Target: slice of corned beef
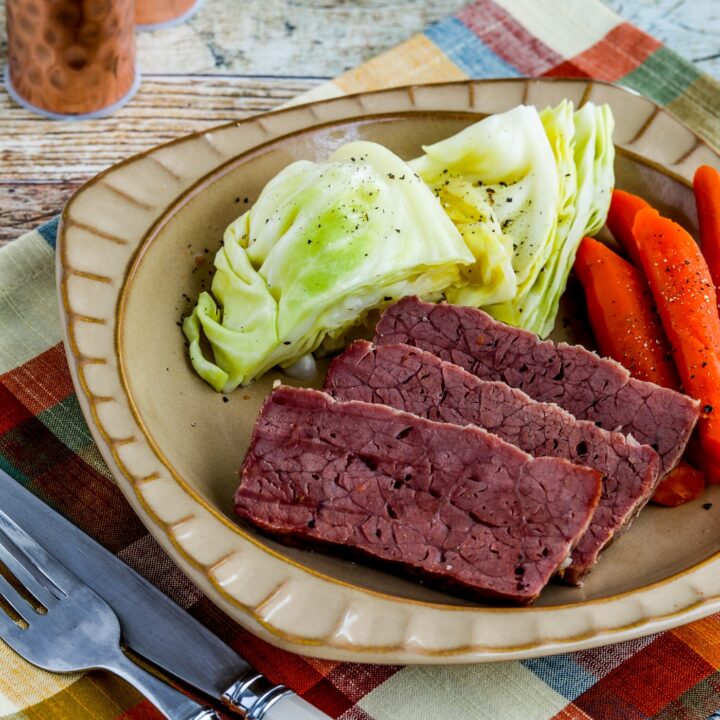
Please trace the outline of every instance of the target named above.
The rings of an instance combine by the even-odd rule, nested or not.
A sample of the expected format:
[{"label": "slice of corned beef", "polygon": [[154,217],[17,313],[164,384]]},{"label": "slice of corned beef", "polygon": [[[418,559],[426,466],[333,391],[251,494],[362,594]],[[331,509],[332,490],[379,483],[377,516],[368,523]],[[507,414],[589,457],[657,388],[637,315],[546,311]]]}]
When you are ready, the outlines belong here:
[{"label": "slice of corned beef", "polygon": [[483,379],[503,381],[522,390],[535,400],[556,403],[579,419],[589,420],[606,429],[633,436],[639,443],[649,445],[660,454],[662,476],[678,463],[699,415],[699,402],[680,393],[632,378],[624,367],[610,359],[602,358],[582,347],[540,340],[535,334],[499,322],[477,309],[446,304],[429,304],[414,298],[406,298],[388,308],[378,322],[375,333],[375,344],[405,343],[429,351]]},{"label": "slice of corned beef", "polygon": [[476,597],[494,597],[522,604],[533,601],[587,529],[601,493],[600,473],[556,458],[533,458],[519,449],[476,427],[434,422],[381,405],[358,402],[338,402],[322,392],[281,386],[268,396],[256,424],[234,500],[236,513],[265,531],[289,542],[343,548],[417,576],[429,583]]},{"label": "slice of corned beef", "polygon": [[580,421],[556,405],[534,401],[523,392],[498,381],[483,381],[454,364],[443,361],[435,355],[403,344],[376,346],[359,340],[333,361],[326,376],[325,391],[341,401],[355,400],[383,404],[435,421],[478,426],[536,457],[546,456],[563,458],[596,470],[604,477],[602,497],[588,529],[572,552],[572,562],[561,575],[566,581],[577,584],[594,565],[601,550],[628,525],[653,494],[658,480],[659,457],[648,445],[641,445],[620,433],[611,433],[588,421]]}]

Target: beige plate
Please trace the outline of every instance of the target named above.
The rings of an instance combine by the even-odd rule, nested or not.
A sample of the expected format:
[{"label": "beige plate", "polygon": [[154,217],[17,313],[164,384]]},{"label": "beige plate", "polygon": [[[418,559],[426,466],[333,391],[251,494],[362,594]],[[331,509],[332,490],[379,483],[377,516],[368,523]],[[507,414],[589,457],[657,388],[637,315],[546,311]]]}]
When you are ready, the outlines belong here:
[{"label": "beige plate", "polygon": [[[675,510],[647,508],[628,534],[611,546],[582,590],[551,585],[533,608],[514,609],[474,605],[399,578],[334,557],[284,547],[235,522],[230,502],[256,413],[277,373],[231,395],[227,403],[190,371],[178,322],[207,281],[224,227],[255,200],[262,186],[280,169],[297,158],[322,159],[341,143],[356,139],[378,140],[406,158],[419,154],[421,145],[448,136],[485,114],[506,110],[524,102],[541,107],[561,100],[609,102],[615,111],[618,186],[638,192],[695,232],[697,220],[687,179],[699,163],[720,167],[720,159],[688,129],[649,101],[614,86],[571,80],[499,80],[410,87],[341,98],[279,111],[187,137],[127,160],[93,179],[72,198],[63,213],[58,256],[58,276],[67,351],[79,400],[98,446],[128,500],[157,540],[183,570],[227,614],[272,644],[318,657],[392,663],[448,663],[529,657],[601,645],[658,631],[720,610],[720,489],[712,487],[701,500]],[[569,292],[563,313],[573,339],[588,342],[583,305]],[[701,502],[714,502],[710,511],[701,508]]]}]

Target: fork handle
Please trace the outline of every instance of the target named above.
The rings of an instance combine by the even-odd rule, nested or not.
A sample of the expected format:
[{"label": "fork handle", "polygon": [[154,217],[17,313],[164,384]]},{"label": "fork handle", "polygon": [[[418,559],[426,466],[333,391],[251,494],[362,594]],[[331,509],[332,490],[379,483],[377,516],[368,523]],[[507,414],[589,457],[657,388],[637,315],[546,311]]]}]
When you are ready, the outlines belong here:
[{"label": "fork handle", "polygon": [[125,680],[148,699],[169,720],[220,720],[219,716],[210,707],[203,707],[142,668],[133,662],[118,648],[118,652],[110,659],[101,665],[102,668],[114,673]]}]

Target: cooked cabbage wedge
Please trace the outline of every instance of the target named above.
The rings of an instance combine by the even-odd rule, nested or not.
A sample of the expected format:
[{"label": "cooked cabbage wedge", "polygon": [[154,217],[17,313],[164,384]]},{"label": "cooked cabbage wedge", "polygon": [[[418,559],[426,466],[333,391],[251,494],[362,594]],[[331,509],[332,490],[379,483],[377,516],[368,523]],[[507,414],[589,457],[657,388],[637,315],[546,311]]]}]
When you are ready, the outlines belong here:
[{"label": "cooked cabbage wedge", "polygon": [[545,336],[551,332],[579,242],[585,234],[595,234],[604,223],[614,182],[612,139],[613,119],[608,106],[597,107],[589,102],[574,114],[572,103],[567,101],[538,113],[534,108],[521,106],[502,114],[490,116],[445,140],[423,148],[426,154],[409,163],[434,191],[475,256],[475,265],[461,269],[460,282],[443,293],[450,302],[481,307],[498,319]]},{"label": "cooked cabbage wedge", "polygon": [[[202,292],[191,315],[183,323],[193,367],[216,390],[226,392],[251,381],[276,365],[287,366],[317,348],[329,334],[335,340],[372,310],[411,293],[436,298],[444,288],[460,284],[461,268],[476,262],[462,236],[429,189],[397,155],[377,144],[357,141],[340,147],[325,163],[298,161],[285,168],[267,184],[254,206],[226,229],[221,250],[216,254],[212,293]],[[213,360],[204,355],[201,340],[203,334],[212,349]]]},{"label": "cooked cabbage wedge", "polygon": [[[495,252],[504,254],[503,280],[496,293],[487,293],[482,275],[476,289],[469,269],[483,271],[483,256],[476,254],[476,265],[466,270],[463,278],[469,284],[455,292],[450,287],[444,294],[453,302],[477,305],[486,305],[512,299],[535,279],[549,252],[549,242],[557,223],[556,212],[558,201],[558,171],[545,131],[535,108],[520,106],[505,113],[491,116],[438,143],[423,148],[426,154],[409,163],[438,196],[451,218],[472,213],[464,207],[473,204],[473,195],[477,202],[476,213],[485,234],[496,237]],[[467,231],[477,228],[473,223],[460,222],[457,227],[468,241]],[[479,303],[474,302],[472,290],[479,291]],[[474,251],[475,244],[467,242]]]},{"label": "cooked cabbage wedge", "polygon": [[574,167],[572,193],[567,187],[564,193],[570,202],[568,209],[572,212],[566,213],[558,228],[558,251],[554,253],[545,273],[540,277],[525,301],[526,311],[532,319],[531,328],[544,337],[552,331],[562,295],[580,243],[584,235],[594,235],[603,227],[609,207],[614,183],[614,146],[612,142],[613,118],[608,106],[596,106],[589,103],[573,114],[574,138],[571,146],[572,158],[567,167]]},{"label": "cooked cabbage wedge", "polygon": [[[573,158],[574,128],[572,104],[565,101],[553,109],[547,108],[538,114],[547,138],[557,172],[554,191],[555,207],[526,208],[527,215],[532,216],[533,212],[543,215],[550,213],[553,217],[554,225],[541,252],[536,252],[537,263],[532,274],[510,301],[485,309],[498,319],[513,325],[532,330],[543,335],[546,329],[546,311],[551,302],[544,291],[561,258],[569,249],[566,240],[575,215],[574,201],[577,191],[577,173]],[[517,262],[528,263],[522,252]],[[552,325],[555,317],[553,313]]]}]

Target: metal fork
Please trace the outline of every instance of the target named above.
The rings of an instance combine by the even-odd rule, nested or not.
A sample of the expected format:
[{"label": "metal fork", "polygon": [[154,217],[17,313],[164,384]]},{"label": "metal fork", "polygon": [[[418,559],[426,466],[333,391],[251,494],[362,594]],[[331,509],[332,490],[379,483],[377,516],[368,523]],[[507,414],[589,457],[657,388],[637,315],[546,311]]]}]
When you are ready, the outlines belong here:
[{"label": "metal fork", "polygon": [[116,615],[107,603],[70,572],[0,510],[0,559],[18,582],[38,603],[37,609],[4,577],[0,574],[0,596],[17,614],[15,620],[0,607],[0,638],[32,664],[49,671],[64,673],[93,669],[109,670],[129,682],[171,720],[220,720],[212,709],[202,707],[131,661],[120,649],[120,626]]}]

